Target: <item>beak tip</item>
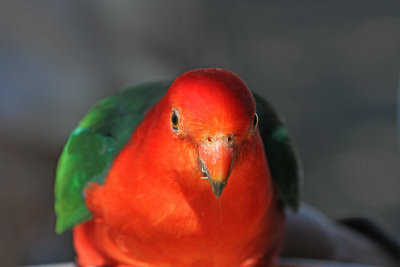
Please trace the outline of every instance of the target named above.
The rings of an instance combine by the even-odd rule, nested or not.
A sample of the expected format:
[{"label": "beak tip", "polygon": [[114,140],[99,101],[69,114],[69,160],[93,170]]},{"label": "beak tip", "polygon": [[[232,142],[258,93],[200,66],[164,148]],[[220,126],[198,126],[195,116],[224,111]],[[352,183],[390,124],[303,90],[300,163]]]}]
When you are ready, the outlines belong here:
[{"label": "beak tip", "polygon": [[219,198],[221,196],[222,192],[223,191],[219,192],[215,192],[214,190],[214,194],[216,198]]},{"label": "beak tip", "polygon": [[220,197],[226,185],[226,181],[212,181],[212,179],[210,179],[211,186],[214,194],[218,199]]}]

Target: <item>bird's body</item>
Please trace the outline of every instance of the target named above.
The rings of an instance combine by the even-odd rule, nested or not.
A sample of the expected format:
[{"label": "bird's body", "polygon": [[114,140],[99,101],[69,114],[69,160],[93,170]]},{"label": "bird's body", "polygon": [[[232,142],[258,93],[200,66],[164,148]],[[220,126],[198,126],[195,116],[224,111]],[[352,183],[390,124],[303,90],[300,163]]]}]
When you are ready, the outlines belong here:
[{"label": "bird's body", "polygon": [[[188,185],[168,180],[168,176],[162,176],[153,168],[148,177],[141,177],[135,170],[140,169],[142,163],[123,164],[129,158],[129,154],[135,150],[125,149],[117,159],[107,179],[105,186],[95,186],[88,195],[87,203],[95,218],[87,223],[77,227],[74,232],[76,247],[80,248],[80,237],[90,240],[90,247],[83,246],[78,252],[79,259],[83,266],[94,263],[85,260],[85,251],[92,248],[107,257],[100,256],[98,263],[123,263],[135,266],[238,266],[246,261],[255,262],[268,251],[276,258],[283,240],[284,225],[282,211],[277,202],[277,195],[266,172],[252,178],[252,168],[258,168],[266,163],[260,149],[251,158],[255,162],[249,166],[235,166],[239,169],[231,174],[229,184],[221,197],[217,199],[210,190],[208,182],[198,176],[188,177],[194,181]],[[245,175],[254,180],[250,183],[245,184],[240,180]],[[161,177],[149,183],[149,177]],[[183,166],[188,166],[186,160],[182,157]],[[128,179],[121,172],[130,174]]]},{"label": "bird's body", "polygon": [[235,75],[224,70],[208,69],[189,72],[178,78],[159,102],[149,110],[128,141],[113,161],[103,183],[89,182],[84,191],[85,201],[92,218],[74,227],[74,242],[80,266],[89,266],[274,266],[282,245],[284,236],[283,206],[278,200],[280,190],[271,176],[261,136],[256,127],[255,102],[246,85]]}]

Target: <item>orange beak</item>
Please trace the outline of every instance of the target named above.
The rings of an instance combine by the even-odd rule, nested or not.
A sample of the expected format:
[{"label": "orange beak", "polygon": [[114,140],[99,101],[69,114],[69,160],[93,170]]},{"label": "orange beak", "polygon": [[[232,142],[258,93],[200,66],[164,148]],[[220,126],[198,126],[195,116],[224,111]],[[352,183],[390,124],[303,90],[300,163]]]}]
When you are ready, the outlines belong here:
[{"label": "orange beak", "polygon": [[235,159],[235,150],[233,146],[227,142],[228,138],[226,137],[217,137],[206,143],[202,143],[199,147],[199,165],[201,170],[203,174],[209,181],[213,191],[216,197],[219,197],[222,193],[226,185],[227,181],[232,169]]}]

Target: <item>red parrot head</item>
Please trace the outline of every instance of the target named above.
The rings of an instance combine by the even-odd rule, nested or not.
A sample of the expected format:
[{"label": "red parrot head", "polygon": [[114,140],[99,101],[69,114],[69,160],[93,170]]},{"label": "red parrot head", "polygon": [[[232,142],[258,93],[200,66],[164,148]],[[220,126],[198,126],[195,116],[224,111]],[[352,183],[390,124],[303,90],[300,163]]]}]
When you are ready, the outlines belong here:
[{"label": "red parrot head", "polygon": [[253,135],[257,122],[257,116],[255,112],[255,101],[250,91],[244,82],[234,73],[221,69],[200,69],[187,72],[177,78],[171,86],[166,97],[170,107],[171,130],[175,137],[191,143],[197,153],[197,167],[209,182],[216,197],[221,195],[227,183],[228,179],[242,148],[246,146]]}]

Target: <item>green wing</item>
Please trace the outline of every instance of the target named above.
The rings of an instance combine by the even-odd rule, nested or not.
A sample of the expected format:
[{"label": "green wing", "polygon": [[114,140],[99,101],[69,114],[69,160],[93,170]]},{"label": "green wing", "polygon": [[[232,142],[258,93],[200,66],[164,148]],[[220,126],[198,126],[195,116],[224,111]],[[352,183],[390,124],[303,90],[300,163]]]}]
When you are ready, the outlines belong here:
[{"label": "green wing", "polygon": [[300,202],[300,189],[301,175],[300,164],[294,149],[288,132],[284,124],[271,105],[255,93],[253,93],[256,101],[257,108],[257,113],[259,118],[259,122],[258,126],[265,149],[272,177],[277,182],[280,192],[280,198],[282,202],[296,212]]},{"label": "green wing", "polygon": [[91,218],[91,214],[85,204],[83,194],[85,186],[90,182],[102,183],[115,157],[127,142],[135,128],[143,118],[147,110],[153,105],[167,92],[170,82],[154,82],[125,88],[111,96],[102,100],[92,107],[86,116],[80,121],[79,125],[71,134],[65,146],[58,163],[56,175],[55,190],[55,209],[57,217],[56,232],[61,233],[79,223]]}]

